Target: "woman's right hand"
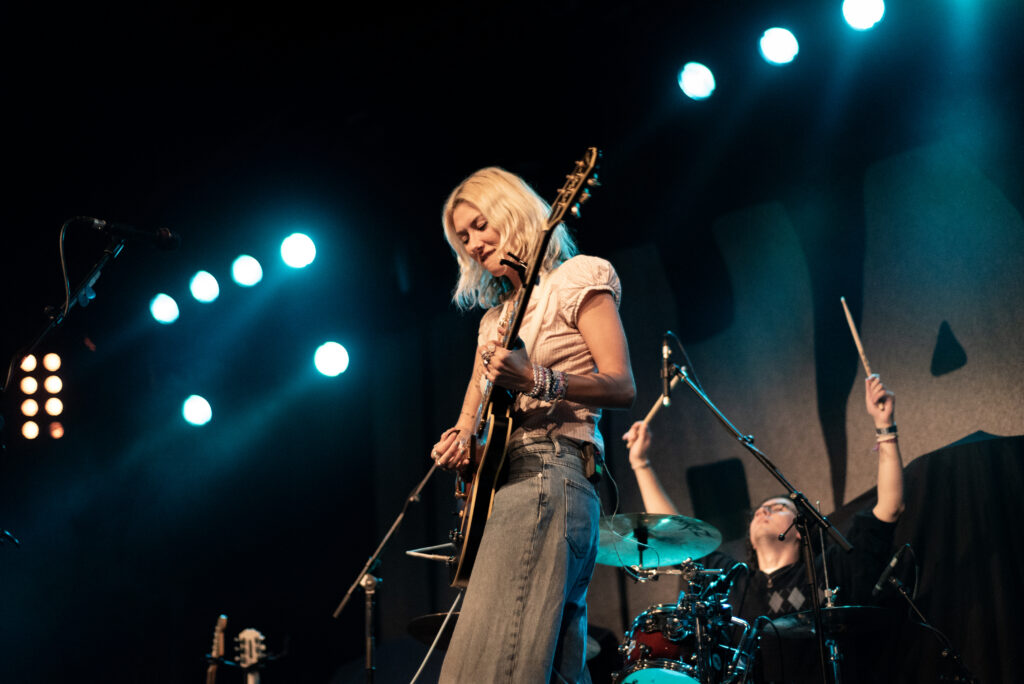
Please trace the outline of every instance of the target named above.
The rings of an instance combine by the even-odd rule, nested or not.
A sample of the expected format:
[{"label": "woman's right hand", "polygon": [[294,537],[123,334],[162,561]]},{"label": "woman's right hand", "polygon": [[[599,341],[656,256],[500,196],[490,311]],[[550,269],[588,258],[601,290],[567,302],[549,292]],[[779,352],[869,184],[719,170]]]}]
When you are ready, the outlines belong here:
[{"label": "woman's right hand", "polygon": [[470,453],[469,446],[471,435],[469,430],[455,426],[445,431],[431,450],[431,457],[440,467],[448,469],[461,469],[468,465],[470,460]]}]

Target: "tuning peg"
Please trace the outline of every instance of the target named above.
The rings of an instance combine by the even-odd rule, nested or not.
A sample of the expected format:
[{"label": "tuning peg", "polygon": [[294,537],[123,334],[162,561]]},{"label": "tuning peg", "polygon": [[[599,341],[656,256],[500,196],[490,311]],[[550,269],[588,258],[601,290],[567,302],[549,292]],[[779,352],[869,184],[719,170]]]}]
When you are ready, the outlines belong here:
[{"label": "tuning peg", "polygon": [[598,178],[596,174],[587,180],[587,185],[594,187],[600,187],[601,185],[600,180],[599,182]]},{"label": "tuning peg", "polygon": [[585,188],[581,194],[579,199],[580,205],[590,199],[592,195],[589,190]]},{"label": "tuning peg", "polygon": [[574,204],[570,210],[570,212],[575,218],[580,218],[581,214],[580,209],[580,204]]}]

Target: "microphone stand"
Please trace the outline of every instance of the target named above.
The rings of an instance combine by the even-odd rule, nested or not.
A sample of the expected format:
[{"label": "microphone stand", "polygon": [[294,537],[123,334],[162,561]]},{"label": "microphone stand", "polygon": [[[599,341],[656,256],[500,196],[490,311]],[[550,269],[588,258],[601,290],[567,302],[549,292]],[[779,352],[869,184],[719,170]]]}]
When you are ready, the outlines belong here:
[{"label": "microphone stand", "polygon": [[788,498],[796,505],[797,515],[795,523],[800,534],[804,562],[810,584],[815,630],[817,638],[822,681],[827,684],[829,680],[825,643],[822,624],[821,603],[818,593],[817,575],[813,559],[810,530],[812,525],[827,532],[846,553],[854,548],[837,529],[815,508],[811,505],[804,494],[796,490],[774,464],[754,444],[754,436],[741,434],[699,387],[692,381],[687,368],[672,364],[673,374],[680,378],[708,408],[719,421],[756,460],[788,491]]},{"label": "microphone stand", "polygon": [[6,390],[13,374],[14,368],[25,357],[36,349],[48,333],[59,326],[64,320],[76,302],[85,307],[95,296],[92,287],[101,275],[102,268],[111,260],[117,258],[125,246],[125,239],[112,238],[104,250],[104,254],[80,283],[76,289],[68,292],[69,297],[65,307],[45,307],[49,322],[30,344],[15,353],[11,360],[0,391]]},{"label": "microphone stand", "polygon": [[901,596],[906,600],[912,610],[918,617],[922,626],[934,634],[942,646],[941,656],[949,661],[957,671],[952,681],[959,681],[977,684],[978,679],[963,662],[959,653],[955,650],[947,637],[937,628],[931,625],[908,594],[904,585],[896,576],[890,575],[888,582],[896,587]]},{"label": "microphone stand", "polygon": [[379,565],[379,558],[387,543],[397,530],[405,516],[410,504],[420,501],[420,494],[438,466],[435,462],[424,477],[406,499],[401,511],[374,552],[358,575],[333,613],[333,618],[337,619],[357,587],[362,587],[366,595],[364,624],[365,636],[366,681],[372,684],[375,670],[374,653],[375,641],[373,631],[373,612],[375,605],[374,596],[383,580],[370,574]]}]

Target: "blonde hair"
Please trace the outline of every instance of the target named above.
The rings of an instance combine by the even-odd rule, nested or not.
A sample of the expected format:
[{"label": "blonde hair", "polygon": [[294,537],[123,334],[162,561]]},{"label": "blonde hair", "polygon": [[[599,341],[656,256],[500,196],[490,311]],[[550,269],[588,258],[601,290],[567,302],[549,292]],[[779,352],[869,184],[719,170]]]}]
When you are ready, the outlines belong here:
[{"label": "blonde hair", "polygon": [[[487,309],[497,305],[512,289],[511,283],[506,277],[496,278],[471,256],[456,233],[452,218],[455,207],[464,202],[471,204],[486,218],[488,225],[496,229],[502,239],[497,250],[503,257],[509,252],[524,260],[529,260],[537,247],[548,221],[550,207],[529,185],[518,176],[498,167],[489,167],[477,171],[461,182],[452,192],[445,203],[442,219],[446,238],[454,253],[459,266],[459,277],[453,293],[453,301],[460,309],[467,310],[477,306]],[[540,271],[542,276],[577,254],[578,249],[563,222],[554,227]]]}]

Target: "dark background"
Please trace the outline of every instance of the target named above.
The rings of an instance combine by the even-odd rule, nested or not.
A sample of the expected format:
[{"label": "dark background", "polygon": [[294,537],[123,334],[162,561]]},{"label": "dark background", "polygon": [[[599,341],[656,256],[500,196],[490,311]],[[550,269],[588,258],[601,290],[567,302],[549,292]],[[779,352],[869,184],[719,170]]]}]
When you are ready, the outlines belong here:
[{"label": "dark background", "polygon": [[[858,390],[858,361],[834,302],[844,293],[861,321],[871,206],[861,184],[872,165],[937,141],[959,141],[1017,214],[1009,230],[1020,239],[1022,9],[1018,2],[892,2],[880,27],[862,34],[845,27],[837,2],[547,2],[267,7],[47,6],[5,8],[2,79],[6,214],[2,246],[2,364],[46,327],[43,307],[64,302],[57,238],[64,220],[88,215],[145,227],[169,226],[182,235],[181,249],[166,253],[133,243],[103,269],[95,302],[72,313],[43,343],[64,355],[65,439],[22,441],[14,386],[3,394],[5,450],[0,461],[0,525],[22,541],[0,545],[0,681],[199,681],[217,614],[229,614],[229,636],[249,626],[264,632],[271,652],[288,654],[268,668],[264,681],[326,682],[362,655],[362,594],[335,620],[330,615],[424,473],[427,448],[457,409],[473,347],[476,315],[457,315],[449,303],[456,267],[440,231],[440,208],[451,187],[474,169],[494,163],[521,174],[549,199],[586,146],[601,147],[603,187],[577,228],[582,251],[620,261],[626,292],[624,315],[640,391],[634,411],[610,418],[605,433],[614,437],[645,412],[658,391],[656,346],[669,326],[687,346],[713,341],[737,322],[736,282],[713,230],[720,217],[774,201],[789,207],[810,283],[807,424],[821,430],[827,472],[818,497],[837,506],[849,499],[845,404]],[[442,542],[450,502],[449,481],[436,481],[385,560],[379,622],[381,640],[399,638],[410,616],[445,609],[450,600],[439,566],[427,573],[399,550]],[[71,225],[64,242],[72,288],[103,254],[104,237]],[[792,29],[800,41],[801,55],[785,69],[764,64],[755,45],[762,31],[775,23]],[[719,83],[713,98],[698,104],[680,94],[675,73],[690,59],[710,65]],[[275,256],[279,241],[295,229],[317,240],[318,259],[304,271],[288,272]],[[349,371],[335,379],[320,378],[309,363],[315,347],[329,338],[344,343],[353,358]],[[229,262],[243,251],[261,259],[266,273],[259,287],[244,291],[228,281]],[[183,425],[179,404],[193,391],[212,399],[215,421],[200,430]],[[190,303],[186,280],[201,267],[217,275],[223,292],[213,305]],[[174,326],[157,326],[148,315],[148,301],[159,290],[176,296],[183,314]],[[984,366],[987,380],[1019,372],[1020,347],[1006,351],[1010,370]],[[1020,430],[1020,385],[1006,422]],[[1011,338],[1020,339],[1021,317],[1012,313]]]}]

